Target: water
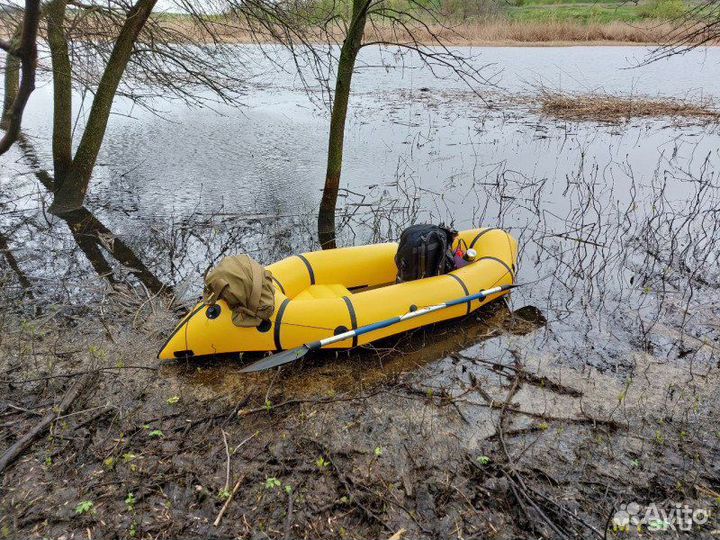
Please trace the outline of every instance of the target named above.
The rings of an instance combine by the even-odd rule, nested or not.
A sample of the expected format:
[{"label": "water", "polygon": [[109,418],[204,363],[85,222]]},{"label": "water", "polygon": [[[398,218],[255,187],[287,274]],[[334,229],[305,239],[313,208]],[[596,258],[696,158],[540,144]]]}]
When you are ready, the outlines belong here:
[{"label": "water", "polygon": [[[480,226],[504,226],[519,238],[522,246],[519,280],[533,284],[514,295],[516,305],[535,304],[547,314],[550,330],[538,333],[538,350],[616,370],[630,369],[635,354],[653,353],[665,358],[692,355],[708,361],[717,355],[718,329],[710,321],[718,315],[718,208],[720,187],[716,176],[720,138],[716,126],[678,124],[668,119],[636,120],[620,125],[562,122],[540,115],[535,98],[540,86],[576,92],[600,91],[621,94],[691,98],[717,97],[720,51],[709,49],[635,68],[649,52],[638,47],[575,47],[567,48],[481,48],[464,50],[485,65],[492,84],[475,93],[457,81],[434,78],[415,61],[372,49],[364,52],[362,69],[354,82],[346,137],[340,235],[346,244],[396,238],[401,227],[417,220],[446,221],[459,229]],[[191,109],[177,102],[156,100],[161,116],[119,100],[108,130],[87,205],[118,235],[134,246],[148,266],[190,295],[197,293],[202,271],[223,253],[244,250],[265,262],[314,247],[314,218],[324,178],[328,113],[317,91],[308,93],[295,75],[273,73],[252,49],[243,51],[258,58],[258,75],[247,88],[242,108]],[[50,89],[46,83],[33,96],[25,122],[41,163],[49,167]],[[16,226],[14,248],[27,263],[46,240]],[[33,209],[46,197],[30,175],[11,185],[26,198],[18,207]],[[69,263],[40,264],[28,272],[38,278],[66,275],[82,261],[78,255]],[[7,157],[2,167],[19,175],[27,165]]]},{"label": "water", "polygon": [[[459,81],[435,78],[410,57],[397,58],[373,49],[362,52],[363,67],[354,81],[344,165],[344,185],[353,189],[394,181],[398,164],[410,163],[415,181],[428,189],[443,189],[448,181],[465,182],[479,166],[506,161],[512,169],[531,176],[560,176],[576,167],[581,153],[588,159],[597,159],[601,166],[613,161],[627,161],[644,174],[656,166],[660,152],[673,152],[677,134],[644,121],[621,129],[559,123],[527,113],[508,112],[498,91],[532,95],[537,85],[570,91],[602,91],[625,94],[702,97],[715,95],[720,69],[718,50],[699,51],[634,69],[649,53],[644,47],[507,48],[495,47],[464,50],[464,54],[476,56],[476,65],[491,64],[485,71],[495,86],[479,87],[480,95],[500,103],[500,110],[488,111],[483,101]],[[211,212],[223,204],[237,212],[284,213],[316,207],[324,177],[328,108],[310,100],[296,76],[273,71],[270,65],[259,63],[257,73],[273,72],[254,80],[240,109],[218,106],[211,109],[191,109],[179,103],[158,101],[162,118],[120,100],[108,131],[91,193],[91,204],[138,210],[139,215],[181,214],[189,208]],[[45,161],[48,165],[51,89],[46,83],[32,97],[25,125],[38,140]],[[683,154],[698,153],[717,147],[718,139],[699,128],[682,131]],[[455,218],[466,221],[471,216],[463,212]],[[384,62],[392,64],[387,68],[376,67]],[[696,140],[702,138],[697,149],[692,148]]]}]

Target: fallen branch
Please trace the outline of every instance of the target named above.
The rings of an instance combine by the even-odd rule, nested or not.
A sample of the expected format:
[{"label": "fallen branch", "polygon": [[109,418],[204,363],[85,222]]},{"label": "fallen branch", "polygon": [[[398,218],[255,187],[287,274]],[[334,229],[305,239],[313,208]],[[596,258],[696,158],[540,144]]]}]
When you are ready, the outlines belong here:
[{"label": "fallen branch", "polygon": [[90,370],[67,373],[34,378],[28,379],[18,380],[4,379],[0,380],[0,384],[23,384],[49,380],[57,378],[71,378],[82,375],[89,375],[101,372],[128,369],[135,369],[156,371],[160,368],[152,366],[130,365],[126,366],[115,366],[111,367],[97,368]]},{"label": "fallen branch", "polygon": [[502,373],[502,370],[508,370],[515,373],[520,373],[525,381],[536,386],[550,390],[558,394],[567,395],[574,397],[580,397],[584,394],[579,390],[563,385],[544,376],[540,376],[529,372],[522,367],[513,366],[476,357],[472,357],[459,353],[454,353],[449,356],[455,359],[490,365],[494,370]]},{"label": "fallen branch", "polygon": [[4,471],[6,467],[25,451],[35,440],[43,434],[56,419],[64,414],[87,386],[94,380],[94,373],[84,375],[73,384],[71,388],[67,391],[60,404],[49,413],[44,416],[38,424],[26,434],[14,443],[0,458],[0,472]]},{"label": "fallen branch", "polygon": [[248,475],[242,475],[238,480],[234,486],[233,489],[221,509],[213,524],[215,527],[219,526],[221,520],[224,514],[230,503],[239,489],[242,483]]},{"label": "fallen branch", "polygon": [[[237,492],[240,486],[247,476],[246,474],[240,477],[234,486],[233,489],[225,502],[218,515],[213,523],[215,527],[219,526],[221,520],[227,508]],[[255,432],[254,434],[247,438],[243,441],[233,450],[233,454],[242,446],[256,436],[259,432]],[[228,462],[228,475],[229,473],[229,461]],[[223,430],[223,436],[225,439],[225,434]],[[226,444],[226,452],[227,450],[227,442]],[[229,459],[229,453],[227,458]]]}]

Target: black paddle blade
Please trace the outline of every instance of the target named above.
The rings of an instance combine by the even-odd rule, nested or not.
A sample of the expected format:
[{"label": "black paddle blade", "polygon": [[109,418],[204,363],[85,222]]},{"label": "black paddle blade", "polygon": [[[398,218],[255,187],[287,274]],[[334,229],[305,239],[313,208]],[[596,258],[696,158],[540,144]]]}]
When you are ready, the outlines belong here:
[{"label": "black paddle blade", "polygon": [[241,369],[240,371],[245,373],[261,371],[269,369],[293,362],[302,358],[311,350],[308,346],[304,345],[298,348],[280,352],[253,363]]}]

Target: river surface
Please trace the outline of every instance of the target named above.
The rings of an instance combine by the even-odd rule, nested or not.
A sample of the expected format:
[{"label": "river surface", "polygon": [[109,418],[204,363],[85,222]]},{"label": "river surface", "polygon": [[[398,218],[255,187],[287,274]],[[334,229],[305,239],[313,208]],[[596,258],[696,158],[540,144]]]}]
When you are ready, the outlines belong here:
[{"label": "river surface", "polygon": [[[401,228],[414,221],[443,221],[461,229],[482,226],[505,227],[519,238],[522,248],[518,280],[532,284],[515,294],[515,305],[533,304],[545,312],[550,324],[539,339],[554,343],[550,351],[570,350],[597,366],[618,369],[632,365],[631,355],[655,351],[667,358],[691,352],[707,359],[716,354],[719,328],[707,321],[718,316],[718,231],[720,135],[716,126],[663,118],[614,124],[560,121],[540,114],[536,98],[542,89],[690,99],[719,98],[720,50],[714,48],[641,66],[649,51],[640,47],[563,47],[531,48],[493,47],[462,50],[485,68],[488,84],[472,90],[446,73],[437,79],[416,60],[373,49],[363,51],[363,66],[354,80],[345,145],[339,234],[345,244],[396,238]],[[204,268],[222,253],[246,250],[265,263],[298,251],[314,249],[314,219],[324,178],[328,113],[319,89],[307,89],[292,71],[277,73],[253,48],[238,47],[257,61],[257,74],[245,88],[240,109],[219,104],[202,109],[163,99],[154,100],[155,113],[118,99],[88,199],[88,208],[131,245],[161,277],[196,295]],[[50,168],[50,86],[45,82],[32,97],[25,124],[41,164]],[[15,209],[43,205],[47,198],[17,153],[4,159],[3,191],[23,193],[24,203],[13,203]],[[22,232],[12,247],[26,260],[30,250],[57,249],[57,234],[51,247],[37,235]],[[80,261],[46,263],[29,272],[36,275],[65,275]]]}]

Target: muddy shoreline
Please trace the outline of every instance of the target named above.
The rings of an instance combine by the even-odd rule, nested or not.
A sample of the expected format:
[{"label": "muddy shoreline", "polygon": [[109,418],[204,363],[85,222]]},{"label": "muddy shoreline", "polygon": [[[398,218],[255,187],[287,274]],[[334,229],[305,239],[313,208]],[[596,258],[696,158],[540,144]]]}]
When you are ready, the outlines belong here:
[{"label": "muddy shoreline", "polygon": [[[548,330],[534,310],[519,310],[514,316],[500,303],[460,323],[440,325],[355,354],[324,354],[279,371],[251,376],[239,374],[237,360],[179,362],[161,365],[152,360],[166,327],[177,317],[159,297],[150,301],[127,291],[108,295],[103,312],[87,312],[103,324],[91,326],[58,314],[31,320],[5,317],[2,322],[2,450],[32,427],[41,415],[51,410],[81,377],[88,377],[78,398],[38,441],[3,473],[0,526],[8,537],[57,537],[170,538],[201,535],[246,538],[421,538],[627,537],[610,523],[615,511],[632,501],[670,505],[676,501],[708,509],[712,518],[692,531],[698,537],[715,529],[720,481],[716,461],[720,438],[713,426],[718,422],[717,368],[685,362],[660,363],[648,355],[634,354],[634,377],[566,366],[561,359],[533,353],[533,336]],[[480,341],[486,344],[483,355],[465,350]]]}]

